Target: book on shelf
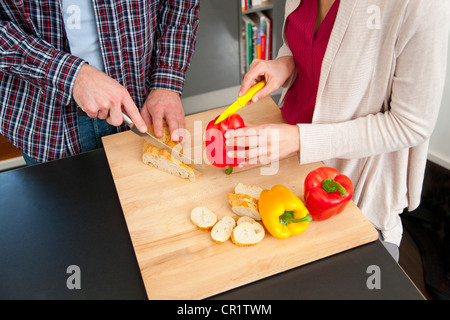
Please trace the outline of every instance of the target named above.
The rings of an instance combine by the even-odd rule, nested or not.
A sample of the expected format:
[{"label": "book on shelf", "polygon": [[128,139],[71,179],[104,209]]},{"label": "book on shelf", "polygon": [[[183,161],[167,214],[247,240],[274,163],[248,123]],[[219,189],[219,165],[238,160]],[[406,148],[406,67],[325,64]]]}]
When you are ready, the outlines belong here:
[{"label": "book on shelf", "polygon": [[241,0],[241,3],[242,11],[246,11],[254,7],[262,6],[270,4],[270,1],[268,0]]},{"label": "book on shelf", "polygon": [[243,27],[241,41],[241,58],[242,72],[245,73],[249,70],[249,67],[252,62],[254,58],[253,53],[253,34],[256,29],[255,23],[247,16],[242,16],[242,25]]},{"label": "book on shelf", "polygon": [[254,59],[268,60],[272,59],[272,20],[263,12],[257,12],[242,16],[242,35],[240,43],[241,47],[241,59],[242,73],[245,74],[249,69],[250,65]]}]

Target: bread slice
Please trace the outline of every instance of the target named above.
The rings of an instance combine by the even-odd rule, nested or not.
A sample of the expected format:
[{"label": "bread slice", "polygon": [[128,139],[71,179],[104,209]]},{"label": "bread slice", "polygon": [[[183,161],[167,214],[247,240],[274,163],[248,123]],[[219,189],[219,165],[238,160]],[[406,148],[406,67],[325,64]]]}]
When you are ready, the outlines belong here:
[{"label": "bread slice", "polygon": [[235,188],[234,191],[235,194],[245,194],[257,200],[259,199],[260,193],[264,190],[260,187],[255,185],[246,185],[242,183],[238,183]]},{"label": "bread slice", "polygon": [[246,194],[244,194],[238,193],[240,194],[233,193],[229,193],[228,196],[228,200],[231,204],[232,201],[246,201],[256,206],[258,205],[258,200]]},{"label": "bread slice", "polygon": [[[144,141],[142,152],[142,160],[144,164],[149,165],[171,174],[182,178],[187,179],[193,182],[195,181],[195,174],[192,168],[188,166],[180,161],[174,158],[167,150],[158,148],[146,141]],[[169,128],[164,120],[163,125],[163,136],[159,140],[167,145],[172,148],[178,147],[176,143],[171,140]],[[149,129],[149,133],[155,136],[153,126]]]},{"label": "bread slice", "polygon": [[230,216],[225,216],[215,224],[211,231],[211,236],[213,241],[217,243],[222,243],[226,241],[230,238],[232,232],[236,224],[235,220]]},{"label": "bread slice", "polygon": [[259,196],[263,189],[257,186],[251,185],[246,185],[242,183],[238,183],[235,188],[233,193],[228,194],[227,198],[231,206],[232,211],[236,214],[240,216],[248,216],[256,220],[260,221],[261,219],[258,209],[258,200]]},{"label": "bread slice", "polygon": [[218,220],[216,214],[208,208],[203,206],[199,206],[192,209],[191,213],[190,218],[193,224],[199,229],[204,231],[208,231],[211,230]]},{"label": "bread slice", "polygon": [[231,237],[232,242],[239,246],[250,246],[255,245],[262,241],[265,235],[265,231],[262,225],[255,221],[253,222],[243,222],[237,225],[233,230]]},{"label": "bread slice", "polygon": [[248,201],[244,200],[234,200],[230,202],[232,211],[236,214],[240,216],[247,216],[259,221],[261,220],[261,217],[258,211],[258,209],[256,205]]},{"label": "bread slice", "polygon": [[241,216],[241,218],[240,216],[236,222],[237,226],[238,225],[242,223],[247,222],[253,223],[255,220],[252,218],[248,216]]}]

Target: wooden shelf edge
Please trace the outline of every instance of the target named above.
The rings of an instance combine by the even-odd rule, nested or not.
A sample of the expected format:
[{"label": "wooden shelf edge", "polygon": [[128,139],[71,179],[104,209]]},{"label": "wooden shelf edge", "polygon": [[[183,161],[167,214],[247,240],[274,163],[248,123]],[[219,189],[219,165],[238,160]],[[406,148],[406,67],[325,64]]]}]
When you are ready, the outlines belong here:
[{"label": "wooden shelf edge", "polygon": [[20,157],[17,157],[5,160],[0,161],[0,172],[16,168],[21,167],[26,165],[24,158],[22,156],[18,156]]}]

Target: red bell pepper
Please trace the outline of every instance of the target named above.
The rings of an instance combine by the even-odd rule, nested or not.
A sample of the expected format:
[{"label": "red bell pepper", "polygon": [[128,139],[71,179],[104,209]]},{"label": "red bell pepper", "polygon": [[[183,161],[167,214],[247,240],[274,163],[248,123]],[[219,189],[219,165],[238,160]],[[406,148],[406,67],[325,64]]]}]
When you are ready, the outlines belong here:
[{"label": "red bell pepper", "polygon": [[310,172],[307,176],[304,183],[304,187],[305,203],[308,210],[313,219],[319,221],[325,220],[342,212],[352,198],[354,189],[351,180],[334,168],[328,167],[320,167]]},{"label": "red bell pepper", "polygon": [[227,152],[236,150],[236,148],[232,146],[226,146],[224,136],[227,131],[241,128],[245,126],[244,121],[239,114],[234,114],[216,125],[215,122],[219,116],[209,122],[206,129],[205,136],[206,153],[209,161],[216,167],[227,167],[226,173],[230,174],[235,166],[239,165],[244,159],[230,158],[227,156]]}]

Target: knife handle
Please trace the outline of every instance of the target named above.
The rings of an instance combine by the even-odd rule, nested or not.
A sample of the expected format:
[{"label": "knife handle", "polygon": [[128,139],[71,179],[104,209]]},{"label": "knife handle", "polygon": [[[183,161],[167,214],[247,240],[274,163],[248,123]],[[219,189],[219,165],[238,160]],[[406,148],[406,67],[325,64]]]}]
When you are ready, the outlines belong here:
[{"label": "knife handle", "polygon": [[263,80],[253,86],[242,96],[239,99],[245,104],[252,99],[254,95],[266,85],[266,82]]},{"label": "knife handle", "polygon": [[123,119],[126,125],[131,126],[133,123],[131,119],[123,112],[122,111]]}]

